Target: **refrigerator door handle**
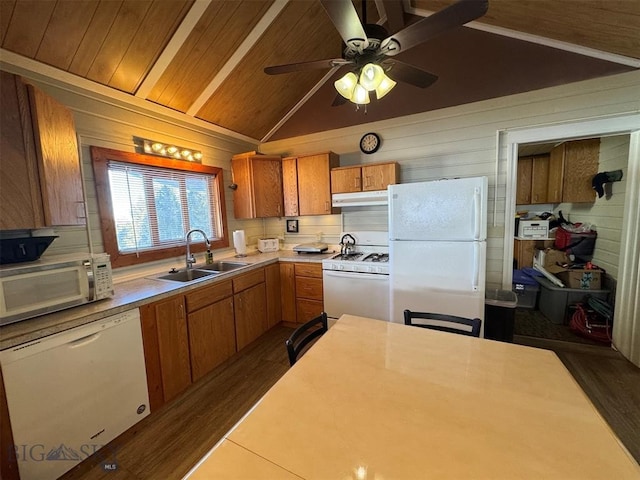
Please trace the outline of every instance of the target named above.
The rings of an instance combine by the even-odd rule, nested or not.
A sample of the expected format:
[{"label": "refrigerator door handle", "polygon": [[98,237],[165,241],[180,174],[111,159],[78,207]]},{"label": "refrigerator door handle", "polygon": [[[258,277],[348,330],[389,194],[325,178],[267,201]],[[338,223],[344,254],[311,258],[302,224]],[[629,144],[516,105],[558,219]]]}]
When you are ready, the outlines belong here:
[{"label": "refrigerator door handle", "polygon": [[478,242],[474,242],[474,251],[473,274],[473,280],[472,289],[474,292],[479,290],[479,283],[480,261],[480,245]]},{"label": "refrigerator door handle", "polygon": [[481,220],[481,192],[479,187],[475,187],[474,192],[474,240],[480,240]]}]

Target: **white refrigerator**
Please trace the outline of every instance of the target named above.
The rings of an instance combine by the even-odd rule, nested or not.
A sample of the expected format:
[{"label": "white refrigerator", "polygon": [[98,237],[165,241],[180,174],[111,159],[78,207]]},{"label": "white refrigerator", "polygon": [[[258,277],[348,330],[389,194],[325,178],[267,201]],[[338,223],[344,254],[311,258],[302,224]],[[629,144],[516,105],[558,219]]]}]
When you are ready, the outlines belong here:
[{"label": "white refrigerator", "polygon": [[486,260],[487,200],[488,180],[486,176],[393,185],[389,186],[390,318],[392,322],[403,323],[403,311],[407,309],[416,311],[448,314],[471,318],[484,318],[484,304]]}]

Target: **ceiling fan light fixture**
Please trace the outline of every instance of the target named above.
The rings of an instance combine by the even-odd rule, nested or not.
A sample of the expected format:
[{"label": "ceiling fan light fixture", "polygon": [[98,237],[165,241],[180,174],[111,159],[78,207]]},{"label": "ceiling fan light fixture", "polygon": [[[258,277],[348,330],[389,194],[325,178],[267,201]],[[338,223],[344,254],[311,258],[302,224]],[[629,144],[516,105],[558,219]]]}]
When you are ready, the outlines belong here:
[{"label": "ceiling fan light fixture", "polygon": [[361,105],[367,104],[370,102],[369,93],[361,84],[357,84],[350,99],[350,101],[356,104]]},{"label": "ceiling fan light fixture", "polygon": [[381,99],[383,97],[393,89],[397,84],[396,82],[383,73],[383,77],[381,81],[375,90],[377,99]]},{"label": "ceiling fan light fixture", "polygon": [[378,86],[381,82],[385,76],[384,70],[379,65],[372,63],[367,63],[362,69],[359,82],[366,90],[370,91],[374,91]]},{"label": "ceiling fan light fixture", "polygon": [[334,83],[337,92],[345,98],[350,100],[354,94],[354,90],[358,82],[358,79],[354,72],[349,72],[341,78]]}]

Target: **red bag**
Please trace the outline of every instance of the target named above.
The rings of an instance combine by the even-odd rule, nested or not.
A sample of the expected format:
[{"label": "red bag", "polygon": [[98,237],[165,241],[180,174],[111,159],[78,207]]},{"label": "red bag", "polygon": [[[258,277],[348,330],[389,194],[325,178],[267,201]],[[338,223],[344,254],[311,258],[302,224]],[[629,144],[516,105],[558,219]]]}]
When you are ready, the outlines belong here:
[{"label": "red bag", "polygon": [[557,249],[576,256],[577,257],[592,257],[597,236],[597,232],[593,230],[586,232],[571,232],[560,226],[556,231],[554,246]]}]

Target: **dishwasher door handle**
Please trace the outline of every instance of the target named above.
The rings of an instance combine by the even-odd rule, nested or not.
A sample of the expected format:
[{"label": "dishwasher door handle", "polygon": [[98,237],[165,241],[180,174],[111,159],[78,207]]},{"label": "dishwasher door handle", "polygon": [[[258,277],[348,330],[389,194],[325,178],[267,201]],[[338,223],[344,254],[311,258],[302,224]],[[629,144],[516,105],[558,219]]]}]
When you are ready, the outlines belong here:
[{"label": "dishwasher door handle", "polygon": [[86,336],[72,341],[68,343],[69,348],[79,348],[85,346],[94,342],[101,336],[101,332],[97,332]]}]

